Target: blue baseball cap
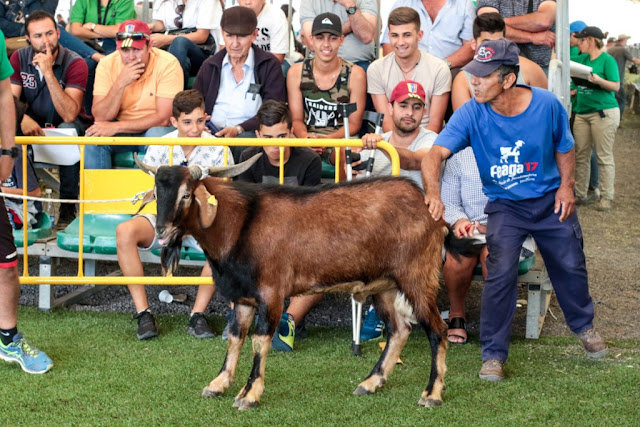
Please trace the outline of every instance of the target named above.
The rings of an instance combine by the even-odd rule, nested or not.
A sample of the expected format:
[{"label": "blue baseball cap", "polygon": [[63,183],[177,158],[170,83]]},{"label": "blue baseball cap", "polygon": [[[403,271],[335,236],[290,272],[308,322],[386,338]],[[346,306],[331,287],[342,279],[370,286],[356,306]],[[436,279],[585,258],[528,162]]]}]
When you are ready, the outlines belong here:
[{"label": "blue baseball cap", "polygon": [[516,44],[512,41],[502,38],[495,40],[488,40],[482,43],[476,51],[473,60],[466,65],[463,70],[468,72],[474,76],[483,77],[487,76],[499,68],[500,65],[508,65],[515,66],[519,65],[519,49]]},{"label": "blue baseball cap", "polygon": [[569,30],[570,28],[570,34],[574,33],[578,33],[582,31],[583,29],[587,27],[587,25],[584,21],[578,20],[577,21],[573,21],[570,25]]}]

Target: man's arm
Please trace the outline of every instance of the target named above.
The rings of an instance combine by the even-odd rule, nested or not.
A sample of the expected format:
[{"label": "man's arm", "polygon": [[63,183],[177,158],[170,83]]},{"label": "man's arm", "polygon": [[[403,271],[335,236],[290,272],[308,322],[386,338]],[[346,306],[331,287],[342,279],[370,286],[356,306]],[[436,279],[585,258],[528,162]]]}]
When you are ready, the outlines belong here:
[{"label": "man's arm", "polygon": [[202,44],[206,42],[210,34],[210,30],[206,29],[197,29],[196,31],[189,33],[179,35],[175,35],[159,33],[155,33],[151,34],[151,38],[154,47],[161,48],[169,45],[178,37],[183,37],[189,40],[198,45]]},{"label": "man's arm", "polygon": [[546,75],[540,66],[534,62],[527,58],[520,56],[520,67],[525,81],[529,86],[533,86],[542,88],[547,89],[548,85],[548,79]]},{"label": "man's arm", "polygon": [[441,199],[440,192],[440,183],[441,163],[453,153],[446,148],[438,145],[434,145],[429,150],[422,162],[421,166],[423,183],[426,193],[425,198],[425,202],[434,220],[438,220],[443,217],[444,211],[444,206]]},{"label": "man's arm", "polygon": [[286,82],[287,86],[288,102],[292,120],[292,126],[293,134],[298,138],[307,138],[308,134],[306,126],[304,122],[304,113],[303,98],[300,89],[300,82],[302,63],[297,63],[290,68],[287,74]]},{"label": "man's arm", "polygon": [[[44,56],[49,55],[48,49],[46,53],[39,53],[34,56],[34,64],[39,65],[43,73],[52,101],[54,107],[64,122],[73,122],[81,110],[84,94],[84,90],[74,87],[68,87],[63,90],[53,72],[52,66],[53,62],[47,65],[41,66],[49,61]],[[76,60],[68,70],[68,74],[79,73],[85,76],[84,81],[86,86],[86,77],[88,73],[87,65],[84,60]],[[76,71],[71,67],[77,67]]]},{"label": "man's arm", "polygon": [[455,111],[472,98],[471,87],[463,71],[460,71],[456,76],[453,82],[452,86],[451,99],[453,110]]},{"label": "man's arm", "polygon": [[[352,32],[363,44],[368,44],[375,40],[377,23],[377,17],[370,13],[361,11],[359,7],[354,14],[348,15],[348,19],[342,26],[342,32],[344,36]],[[334,0],[335,2],[340,4],[347,9],[353,6],[357,6],[356,0]]]},{"label": "man's arm", "polygon": [[[510,24],[510,20],[517,18],[524,18],[528,16],[533,15],[540,12],[536,12],[534,13],[505,19],[506,27],[506,38],[517,43],[532,43],[536,45],[545,45],[551,48],[555,47],[555,34],[549,30],[553,24],[553,20],[547,28],[542,28],[546,25],[545,22],[547,12],[543,15],[538,15],[542,20],[543,25],[537,24],[531,24],[529,28],[540,28],[536,31],[522,29]],[[483,7],[478,10],[478,15],[489,12],[499,12],[498,10],[492,7]],[[544,2],[547,3],[553,3],[554,12],[553,13],[553,19],[555,20],[555,2]]]},{"label": "man's arm", "polygon": [[505,18],[506,25],[515,29],[530,32],[540,32],[550,30],[555,22],[556,16],[556,1],[545,1],[540,4],[537,11],[532,13],[518,16],[514,16]]},{"label": "man's arm", "polygon": [[155,126],[168,126],[172,110],[173,99],[156,97],[156,112],[145,116],[136,120],[114,121],[97,121],[85,131],[87,136],[112,136],[119,133],[142,133]]},{"label": "man's arm", "polygon": [[450,92],[447,92],[441,95],[436,95],[432,96],[430,104],[429,117],[429,125],[425,128],[439,134],[442,130],[444,121],[444,117],[448,106],[450,96]]},{"label": "man's arm", "polygon": [[376,111],[377,112],[385,115],[384,116],[382,126],[382,130],[385,132],[391,131],[393,128],[393,121],[390,114],[389,109],[389,102],[386,94],[370,94]]},{"label": "man's arm", "polygon": [[[0,116],[0,131],[1,145],[2,149],[11,149],[15,144],[15,132],[16,124],[15,109],[9,76],[0,81],[0,107],[3,112]],[[14,161],[12,157],[11,156],[0,156],[0,181],[4,181],[11,175]]]},{"label": "man's arm", "polygon": [[560,212],[559,222],[561,222],[568,218],[574,211],[575,207],[575,202],[573,190],[575,182],[575,148],[572,149],[566,153],[555,152],[555,156],[557,165],[560,175],[561,182],[555,196],[555,201],[554,214]]},{"label": "man's arm", "polygon": [[465,65],[473,59],[474,52],[470,40],[464,40],[462,46],[457,50],[446,58],[451,64],[451,68],[456,68],[461,67]]}]

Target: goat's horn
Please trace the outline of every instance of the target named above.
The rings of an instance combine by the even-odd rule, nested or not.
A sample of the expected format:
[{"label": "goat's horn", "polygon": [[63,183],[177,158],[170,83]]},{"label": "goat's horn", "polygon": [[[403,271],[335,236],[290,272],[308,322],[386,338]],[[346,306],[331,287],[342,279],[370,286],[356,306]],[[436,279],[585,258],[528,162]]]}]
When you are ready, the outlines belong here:
[{"label": "goat's horn", "polygon": [[134,152],[134,158],[135,162],[142,171],[149,174],[153,176],[155,176],[156,172],[157,172],[158,166],[151,166],[147,165],[141,161],[138,157],[137,153]]},{"label": "goat's horn", "polygon": [[234,177],[241,174],[247,170],[262,156],[262,152],[255,155],[249,159],[241,163],[231,166],[213,167],[203,168],[199,166],[190,166],[189,170],[194,180],[202,179],[206,175],[214,177]]}]

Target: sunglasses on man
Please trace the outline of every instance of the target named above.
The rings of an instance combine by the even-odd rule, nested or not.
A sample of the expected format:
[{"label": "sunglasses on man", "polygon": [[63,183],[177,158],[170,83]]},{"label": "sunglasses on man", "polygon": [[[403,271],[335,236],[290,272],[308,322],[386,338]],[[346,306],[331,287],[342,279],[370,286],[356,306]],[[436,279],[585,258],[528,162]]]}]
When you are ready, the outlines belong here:
[{"label": "sunglasses on man", "polygon": [[128,39],[131,39],[135,41],[147,39],[148,41],[151,37],[147,34],[139,32],[132,33],[126,32],[119,32],[117,33],[116,34],[116,40],[121,41]]}]

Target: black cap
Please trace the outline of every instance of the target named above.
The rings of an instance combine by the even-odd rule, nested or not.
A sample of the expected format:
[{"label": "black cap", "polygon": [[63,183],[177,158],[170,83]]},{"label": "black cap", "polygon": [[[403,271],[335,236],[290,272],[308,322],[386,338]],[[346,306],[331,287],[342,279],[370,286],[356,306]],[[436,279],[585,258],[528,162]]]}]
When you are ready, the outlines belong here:
[{"label": "black cap", "polygon": [[574,34],[574,37],[579,38],[593,37],[601,40],[605,38],[607,38],[606,37],[598,27],[593,26],[589,26],[584,28],[581,32]]},{"label": "black cap", "polygon": [[257,26],[257,18],[255,12],[250,8],[239,6],[235,6],[224,11],[221,20],[220,25],[222,30],[232,35],[245,36],[252,35]]},{"label": "black cap", "polygon": [[329,33],[336,36],[342,36],[342,25],[339,17],[332,13],[327,13],[320,14],[314,19],[311,32],[312,36],[319,34],[325,33]]}]

